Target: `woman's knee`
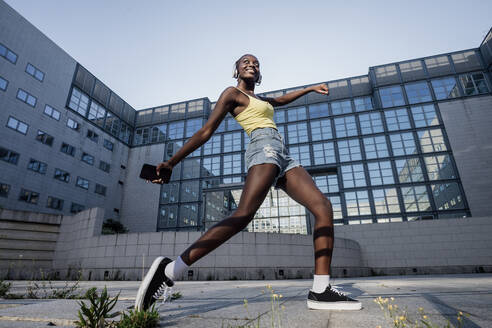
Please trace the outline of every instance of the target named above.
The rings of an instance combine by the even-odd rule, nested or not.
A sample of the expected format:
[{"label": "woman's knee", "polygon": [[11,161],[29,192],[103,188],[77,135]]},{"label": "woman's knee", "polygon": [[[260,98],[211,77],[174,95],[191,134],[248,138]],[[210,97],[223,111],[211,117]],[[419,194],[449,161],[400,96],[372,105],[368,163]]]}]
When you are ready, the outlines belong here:
[{"label": "woman's knee", "polygon": [[312,208],[311,212],[316,216],[324,216],[328,215],[331,216],[333,212],[332,205],[329,199],[323,195],[321,196],[316,198],[313,202]]}]

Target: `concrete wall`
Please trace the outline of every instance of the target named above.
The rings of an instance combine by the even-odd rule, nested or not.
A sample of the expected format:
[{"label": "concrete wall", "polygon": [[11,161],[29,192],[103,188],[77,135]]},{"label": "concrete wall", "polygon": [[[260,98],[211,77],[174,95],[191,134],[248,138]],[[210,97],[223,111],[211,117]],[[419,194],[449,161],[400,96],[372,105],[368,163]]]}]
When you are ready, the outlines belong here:
[{"label": "concrete wall", "polygon": [[490,115],[492,108],[492,96],[485,96],[439,103],[440,112],[448,135],[465,193],[473,216],[477,217],[490,215],[490,211],[489,202],[492,197],[492,189],[489,184],[492,179],[492,128],[492,115]]},{"label": "concrete wall", "polygon": [[139,178],[141,168],[144,163],[155,165],[163,161],[165,144],[159,144],[132,148],[129,152],[126,179],[126,183],[123,194],[122,207],[120,213],[120,222],[124,225],[132,232],[157,231],[157,219],[159,204],[160,191],[161,185],[148,183]]},{"label": "concrete wall", "polygon": [[362,266],[371,268],[371,274],[406,274],[492,272],[492,216],[478,218],[477,217],[406,222],[336,226],[334,235],[338,238],[348,238],[357,242],[361,246]]},{"label": "concrete wall", "polygon": [[50,272],[52,268],[52,263],[55,251],[58,234],[62,216],[30,212],[16,211],[0,209],[0,278],[4,277],[9,278],[21,278],[30,279],[41,276],[42,271],[46,272]]},{"label": "concrete wall", "polygon": [[[111,235],[100,235],[105,210],[96,207],[73,216],[54,216],[25,212],[4,210],[0,212],[0,277],[19,278],[29,278],[41,268],[62,279],[76,278],[81,274],[84,279],[94,280],[107,279],[140,280],[156,256],[175,258],[200,236],[202,232],[152,232]],[[359,276],[393,274],[462,273],[473,272],[492,272],[492,217],[452,219],[340,226],[335,227],[335,243],[332,276]],[[302,235],[240,232],[226,243],[191,267],[180,279],[189,280],[263,279],[310,278],[314,268],[312,236]],[[23,259],[19,260],[19,254],[23,254]]]},{"label": "concrete wall", "polygon": [[[113,279],[136,280],[141,279],[155,257],[164,256],[175,258],[200,236],[202,232],[173,232],[133,233],[113,235],[96,235],[100,229],[104,214],[102,209],[92,209],[80,213],[72,217],[64,217],[56,250],[54,270],[59,272],[60,278],[75,278],[80,272],[85,279]],[[182,279],[199,280],[249,279],[307,278],[312,275],[314,260],[312,242],[312,236],[300,235],[257,233],[241,232],[208,256],[199,261],[190,269],[192,276],[188,276],[189,272],[184,273]],[[366,275],[368,271],[361,268],[360,250],[357,243],[347,239],[335,239],[334,267],[337,275]]]}]

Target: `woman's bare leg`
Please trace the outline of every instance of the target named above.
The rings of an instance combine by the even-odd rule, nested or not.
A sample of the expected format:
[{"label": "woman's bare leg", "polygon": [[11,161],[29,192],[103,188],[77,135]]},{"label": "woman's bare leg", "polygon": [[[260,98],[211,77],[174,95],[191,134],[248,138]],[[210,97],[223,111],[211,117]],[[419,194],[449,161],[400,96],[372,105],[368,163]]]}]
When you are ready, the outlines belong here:
[{"label": "woman's bare leg", "polygon": [[317,187],[308,172],[302,167],[296,167],[286,172],[285,176],[279,179],[278,186],[288,194],[293,199],[308,209],[315,217],[315,223],[313,235],[315,258],[315,275],[330,275],[330,271],[334,241],[333,218],[333,210],[330,202]]},{"label": "woman's bare leg", "polygon": [[275,164],[266,163],[264,164],[255,165],[249,169],[245,184],[238,207],[231,215],[213,226],[203,235],[187,249],[181,254],[181,258],[187,265],[191,265],[206,255],[225,242],[234,235],[244,229],[253,218],[256,212],[264,200],[271,186],[274,181],[279,169]]}]

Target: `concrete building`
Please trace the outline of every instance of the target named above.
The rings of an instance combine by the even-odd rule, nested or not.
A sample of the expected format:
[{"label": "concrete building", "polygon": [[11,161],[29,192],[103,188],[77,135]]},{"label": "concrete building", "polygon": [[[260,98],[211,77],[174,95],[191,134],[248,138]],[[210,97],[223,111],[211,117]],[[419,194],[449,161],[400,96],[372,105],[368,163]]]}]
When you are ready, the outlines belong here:
[{"label": "concrete building", "polygon": [[[118,95],[5,3],[0,2],[0,206],[7,209],[70,215],[87,208],[100,207],[104,209],[104,217],[120,220],[131,232],[151,232],[169,230],[203,230],[221,219],[236,208],[246,174],[243,157],[249,140],[232,116],[228,115],[210,140],[175,167],[170,183],[162,186],[145,184],[138,176],[143,163],[158,163],[169,158],[204,124],[215,105],[206,97],[136,111],[123,100],[125,95]],[[275,120],[291,154],[312,174],[316,183],[332,202],[337,225],[414,221],[418,220],[490,216],[487,200],[491,199],[492,127],[492,30],[479,47],[373,67],[364,75],[326,82],[330,89],[330,97],[311,93],[286,106],[275,108]],[[311,215],[280,191],[272,189],[247,231],[311,234]],[[268,92],[262,96],[274,97],[304,86]]]}]

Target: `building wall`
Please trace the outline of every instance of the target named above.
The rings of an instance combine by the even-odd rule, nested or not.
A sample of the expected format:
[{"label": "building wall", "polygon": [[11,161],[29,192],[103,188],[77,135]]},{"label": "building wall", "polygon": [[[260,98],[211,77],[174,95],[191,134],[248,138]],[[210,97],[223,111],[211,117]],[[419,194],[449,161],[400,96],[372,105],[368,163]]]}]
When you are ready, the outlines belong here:
[{"label": "building wall", "polygon": [[45,272],[51,272],[58,234],[62,216],[21,211],[16,211],[0,209],[0,277],[12,278],[31,279],[35,277],[39,277]]},{"label": "building wall", "polygon": [[360,245],[362,260],[362,266],[370,268],[372,274],[415,274],[448,273],[492,272],[492,240],[490,236],[492,232],[492,216],[480,217],[453,219],[431,220],[416,222],[400,222],[379,224],[335,226],[335,238],[347,238],[356,242]]},{"label": "building wall", "polygon": [[[8,197],[0,197],[0,206],[7,208],[57,214],[70,214],[72,202],[83,205],[87,208],[99,206],[105,208],[108,217],[119,217],[113,210],[121,208],[122,186],[118,181],[124,181],[125,172],[120,165],[126,165],[129,147],[65,107],[76,65],[76,61],[4,2],[0,0],[1,43],[16,53],[18,57],[15,65],[0,57],[0,75],[8,81],[7,91],[0,91],[0,146],[20,154],[19,160],[16,165],[0,161],[0,183],[11,185]],[[7,122],[11,116],[29,125],[26,136],[7,127]],[[22,188],[40,193],[37,204],[26,203],[18,200]],[[34,108],[16,98],[19,87],[38,99]],[[47,173],[41,174],[27,169],[31,158],[47,164]],[[63,211],[57,210],[46,207],[48,196],[64,199]],[[25,72],[28,62],[46,74],[41,82]],[[51,147],[35,140],[39,129],[55,138]],[[56,167],[71,174],[69,183],[62,182],[53,178]],[[74,158],[59,151],[63,142],[76,147]],[[60,112],[60,119],[56,120],[44,114],[46,104]],[[90,181],[88,191],[75,186],[78,175]],[[81,161],[83,151],[95,157],[95,161],[93,166]],[[97,143],[86,138],[87,130],[93,130],[100,136]],[[94,192],[96,183],[107,187],[106,196],[102,196]],[[69,118],[79,123],[81,128],[77,131],[71,129],[66,125]],[[101,160],[111,164],[110,173],[104,172],[98,168]],[[102,146],[105,138],[114,144],[114,150],[110,151]]]},{"label": "building wall", "polygon": [[160,185],[148,183],[139,177],[140,171],[144,163],[155,165],[163,161],[164,155],[164,145],[158,144],[156,145],[132,148],[129,152],[127,171],[123,196],[121,215],[121,221],[131,232],[145,232],[156,231],[157,227],[157,217],[159,209]]},{"label": "building wall", "polygon": [[[4,210],[0,212],[0,278],[25,279],[39,274],[40,269],[61,279],[78,278],[81,274],[83,279],[94,280],[110,279],[121,280],[140,280],[156,256],[177,257],[193,242],[200,237],[201,232],[174,231],[100,235],[104,212],[102,208],[95,208],[70,216],[61,216]],[[353,276],[448,273],[492,272],[492,259],[491,250],[492,217],[470,218],[339,226],[335,227],[335,243],[332,267],[332,277]],[[296,278],[308,278],[312,276],[314,268],[312,236],[292,234],[260,233],[240,232],[213,252],[196,263],[179,280],[275,279]]]},{"label": "building wall", "polygon": [[490,214],[490,199],[492,199],[492,190],[491,186],[492,176],[492,128],[492,117],[491,113],[492,109],[492,96],[484,96],[482,97],[445,102],[439,104],[442,116],[446,129],[462,182],[471,210],[473,216],[485,216]]}]

